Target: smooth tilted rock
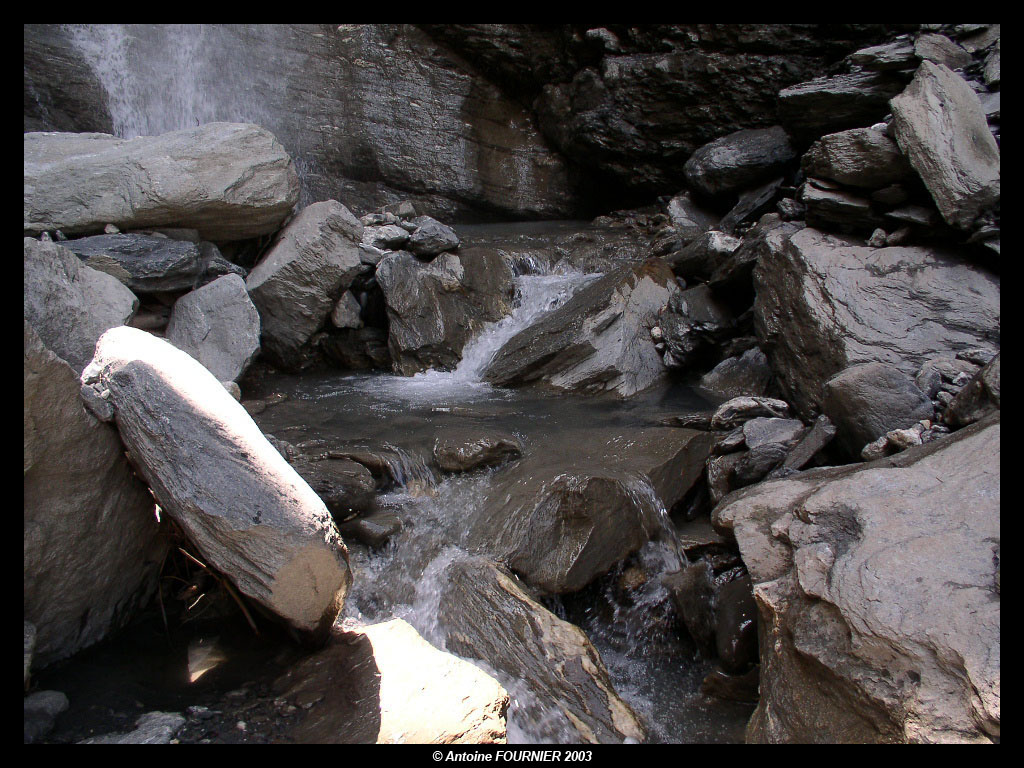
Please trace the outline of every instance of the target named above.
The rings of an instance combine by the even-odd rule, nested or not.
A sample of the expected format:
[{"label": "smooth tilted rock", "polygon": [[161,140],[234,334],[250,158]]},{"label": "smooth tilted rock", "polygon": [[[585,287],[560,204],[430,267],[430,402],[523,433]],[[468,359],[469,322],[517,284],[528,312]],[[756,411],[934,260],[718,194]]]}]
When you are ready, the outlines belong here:
[{"label": "smooth tilted rock", "polygon": [[972,63],[972,57],[966,50],[942,34],[925,33],[918,37],[914,45],[914,53],[919,59],[929,61],[935,64],[940,64],[952,69],[962,68]]},{"label": "smooth tilted rock", "polygon": [[999,519],[1000,487],[998,417],[990,417],[947,438],[863,465],[815,470],[734,493],[714,510],[714,523],[733,532],[751,577],[762,624],[760,701],[746,733],[749,742],[988,742],[999,739],[1000,679]]},{"label": "smooth tilted rock", "polygon": [[458,248],[460,240],[452,228],[428,216],[420,216],[411,221],[417,226],[408,239],[408,250],[418,257],[430,257],[449,250],[454,250]]},{"label": "smooth tilted rock", "polygon": [[307,206],[284,229],[273,246],[247,277],[246,286],[261,318],[263,349],[271,361],[288,368],[302,368],[304,344],[324,325],[340,295],[365,268],[359,255],[363,226],[346,207],[337,201],[331,200]]},{"label": "smooth tilted rock", "polygon": [[296,743],[344,744],[367,743],[457,744],[506,743],[506,714],[510,697],[495,679],[469,662],[433,647],[404,620],[395,619],[347,633],[340,641],[297,664],[274,684],[281,697],[302,707],[286,733]]},{"label": "smooth tilted rock", "polygon": [[912,169],[894,141],[883,132],[869,128],[857,128],[824,136],[812,145],[802,159],[801,166],[807,175],[829,179],[845,184],[858,187],[881,188],[903,180],[912,173]]},{"label": "smooth tilted rock", "polygon": [[983,109],[977,95],[967,82],[943,65],[923,61],[907,90],[891,101],[896,140],[927,187],[946,222],[957,227],[967,228],[982,211],[996,204],[1000,197],[1000,151],[989,130]]},{"label": "smooth tilted rock", "polygon": [[79,395],[78,372],[48,349],[26,320],[24,327],[24,552],[24,618],[35,626],[34,668],[42,668],[104,638],[109,632],[122,626],[153,593],[166,546],[150,494],[132,472],[115,429],[94,419],[83,407]]},{"label": "smooth tilted rock", "polygon": [[685,164],[684,170],[688,183],[696,190],[710,196],[723,195],[753,186],[774,176],[797,156],[784,129],[780,125],[767,128],[741,130],[720,138],[698,149]]},{"label": "smooth tilted rock", "polygon": [[208,262],[204,263],[198,246],[192,242],[139,234],[107,234],[65,241],[65,246],[83,260],[86,265],[115,277],[135,293],[171,292],[191,289],[199,280]]},{"label": "smooth tilted rock", "polygon": [[389,322],[389,347],[396,371],[407,376],[429,368],[451,370],[460,362],[464,345],[484,324],[498,320],[510,311],[514,275],[505,258],[497,251],[486,248],[467,248],[457,253],[445,253],[427,263],[404,251],[387,256],[377,265],[376,278],[386,299]]},{"label": "smooth tilted rock", "polygon": [[514,435],[491,432],[479,433],[462,430],[447,430],[436,438],[433,450],[434,459],[440,469],[447,472],[458,472],[499,465],[522,455],[523,445]]},{"label": "smooth tilted rock", "polygon": [[512,692],[523,715],[548,739],[562,740],[567,729],[573,729],[583,743],[620,743],[626,738],[641,740],[646,736],[642,722],[614,689],[600,656],[581,629],[556,617],[528,594],[519,582],[492,562],[481,557],[453,562],[446,572],[446,579],[440,600],[439,615],[447,650],[469,659],[477,659],[519,684]]},{"label": "smooth tilted rock", "polygon": [[756,449],[763,445],[775,443],[788,445],[797,442],[804,432],[804,424],[798,420],[774,418],[757,417],[744,423],[742,429],[746,446],[751,450]]},{"label": "smooth tilted rock", "polygon": [[956,252],[934,247],[894,247],[871,249],[807,228],[789,237],[782,247],[764,252],[754,272],[757,294],[754,309],[755,329],[786,397],[804,419],[820,411],[824,383],[848,366],[874,361],[888,363],[913,376],[925,360],[971,348],[999,344],[999,278],[973,266]]},{"label": "smooth tilted rock", "polygon": [[930,419],[934,416],[931,400],[916,385],[912,377],[891,365],[875,362],[848,367],[824,384],[823,405],[824,413],[837,428],[839,440],[851,455],[858,456],[863,447],[891,430],[907,428],[922,419]]},{"label": "smooth tilted rock", "polygon": [[249,296],[242,278],[235,274],[224,276],[182,297],[175,303],[166,331],[167,340],[196,359],[221,381],[233,382],[241,376],[260,350],[260,317]]},{"label": "smooth tilted rock", "polygon": [[134,315],[139,303],[135,295],[114,278],[83,265],[75,255],[59,244],[26,237],[24,241],[24,319],[30,323],[45,345],[79,373],[91,359],[98,339],[106,329],[126,324]]},{"label": "smooth tilted rock", "polygon": [[607,392],[625,398],[654,385],[666,371],[648,330],[657,324],[657,313],[679,289],[671,270],[661,259],[652,259],[640,264],[621,267],[579,290],[564,304],[510,339],[494,356],[482,376],[498,386],[519,386],[538,381],[554,389],[593,393]]},{"label": "smooth tilted rock", "polygon": [[351,581],[346,550],[323,502],[270,444],[240,404],[236,402],[215,377],[191,357],[162,340],[133,328],[108,330],[97,345],[96,357],[83,374],[83,393],[90,391],[110,405],[119,431],[134,466],[152,490],[162,510],[176,521],[206,562],[232,580],[241,592],[314,639],[324,636],[337,617]]},{"label": "smooth tilted rock", "polygon": [[550,454],[529,454],[496,477],[481,514],[471,523],[468,540],[472,546],[498,556],[529,583],[553,593],[578,591],[662,531],[664,510],[672,510],[701,477],[704,463],[715,440],[711,433],[657,426],[625,435],[617,431],[566,433],[564,454],[555,460]]},{"label": "smooth tilted rock", "polygon": [[136,721],[134,730],[124,733],[114,733],[86,739],[78,743],[85,744],[168,744],[186,723],[186,718],[179,713],[158,711],[144,714]]},{"label": "smooth tilted rock", "polygon": [[102,232],[109,222],[122,229],[167,226],[196,228],[205,240],[222,241],[245,239],[275,231],[299,199],[298,177],[287,153],[270,132],[255,125],[238,123],[213,123],[160,135],[123,140],[103,133],[26,133],[24,137],[24,203],[26,232],[61,230],[67,234]]},{"label": "smooth tilted rock", "polygon": [[729,398],[744,396],[763,396],[771,380],[772,373],[764,354],[759,348],[755,347],[746,351],[742,355],[728,358],[717,365],[700,379],[700,387],[717,396]]}]

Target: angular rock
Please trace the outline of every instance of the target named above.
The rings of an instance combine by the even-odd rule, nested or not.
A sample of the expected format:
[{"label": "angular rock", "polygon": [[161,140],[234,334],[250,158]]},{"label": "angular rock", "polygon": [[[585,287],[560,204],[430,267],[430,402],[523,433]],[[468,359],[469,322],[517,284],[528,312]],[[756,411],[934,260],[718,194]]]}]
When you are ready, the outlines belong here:
[{"label": "angular rock", "polygon": [[901,37],[891,42],[858,50],[847,57],[848,61],[857,66],[876,71],[909,69],[916,65],[913,42],[905,37]]},{"label": "angular rock", "polygon": [[300,458],[289,461],[294,468],[316,493],[328,508],[339,520],[354,511],[370,510],[375,506],[376,483],[370,471],[360,464],[351,460],[335,459],[312,461]]},{"label": "angular rock", "polygon": [[758,417],[744,423],[742,427],[745,443],[749,449],[753,450],[763,445],[773,443],[789,446],[794,444],[803,436],[804,426],[800,420]]},{"label": "angular rock", "polygon": [[389,347],[395,370],[407,376],[429,368],[449,370],[457,366],[466,342],[486,323],[498,320],[511,310],[510,302],[514,275],[505,258],[496,250],[475,247],[464,249],[457,254],[447,252],[426,264],[408,252],[398,252],[383,259],[377,267],[376,278],[386,299],[389,322]]},{"label": "angular rock", "polygon": [[65,241],[65,246],[83,260],[87,266],[113,276],[134,292],[139,294],[191,290],[201,278],[204,267],[198,246],[191,242],[138,234],[106,234]]},{"label": "angular rock", "polygon": [[249,271],[225,258],[215,244],[204,241],[198,243],[202,272],[197,285],[202,286],[222,276],[230,274],[237,274],[244,279]]},{"label": "angular rock", "polygon": [[684,190],[671,199],[667,207],[667,211],[671,224],[682,243],[686,244],[717,225],[719,217],[694,203],[690,192]]},{"label": "angular rock", "polygon": [[390,539],[401,531],[403,526],[401,520],[397,515],[381,512],[375,512],[367,516],[354,518],[339,524],[339,530],[344,538],[353,538],[371,547],[379,548],[384,546]]},{"label": "angular rock", "polygon": [[729,332],[734,324],[734,318],[726,305],[716,299],[706,284],[672,294],[663,312],[659,313],[658,324],[663,331],[666,347],[665,364],[671,367],[687,368],[692,362],[695,354],[705,347],[713,343]]},{"label": "angular rock", "polygon": [[739,426],[752,419],[760,417],[779,418],[786,418],[789,414],[789,405],[784,401],[765,397],[753,396],[743,396],[734,398],[720,405],[716,410],[711,421],[711,427],[716,430],[733,428]]},{"label": "angular rock", "polygon": [[734,674],[745,672],[752,664],[756,664],[758,659],[757,607],[753,597],[751,580],[749,576],[743,575],[724,584],[717,593],[715,603],[715,635],[717,655],[725,671]]},{"label": "angular rock", "polygon": [[115,430],[88,415],[79,398],[78,373],[48,349],[26,320],[24,327],[24,619],[35,627],[33,666],[40,669],[104,638],[109,632],[122,626],[153,594],[166,545],[147,488],[134,477]]},{"label": "angular rock", "polygon": [[495,355],[482,374],[486,380],[499,386],[519,386],[533,382],[541,382],[554,389],[592,393],[607,392],[624,398],[650,387],[663,376],[665,368],[648,331],[657,324],[657,313],[679,289],[670,268],[658,258],[640,264],[621,267],[579,290],[565,303],[513,337]]},{"label": "angular rock", "polygon": [[903,180],[912,173],[912,169],[894,141],[881,131],[870,128],[857,128],[824,136],[813,144],[801,160],[801,166],[806,175],[829,179],[851,186],[878,189]]},{"label": "angular rock", "polygon": [[849,366],[872,361],[885,362],[913,376],[923,362],[931,358],[979,346],[999,343],[999,278],[973,266],[954,251],[930,247],[865,248],[807,227],[788,238],[782,248],[764,252],[753,274],[757,293],[754,309],[755,330],[787,400],[793,404],[800,416],[808,420],[820,411],[824,382]]},{"label": "angular rock", "polygon": [[759,667],[755,666],[750,671],[736,675],[731,675],[719,669],[712,670],[703,680],[701,686],[701,693],[707,696],[733,701],[756,703],[759,698]]},{"label": "angular rock", "polygon": [[37,233],[59,229],[68,234],[100,233],[109,222],[123,230],[165,226],[197,228],[204,239],[215,241],[243,240],[275,231],[297,202],[299,194],[298,177],[286,151],[270,132],[256,125],[237,123],[211,123],[156,136],[143,136],[128,140],[97,133],[26,133],[24,137],[24,231]]},{"label": "angular rock", "polygon": [[115,733],[91,738],[78,742],[82,744],[168,744],[186,723],[186,718],[179,713],[165,712],[151,712],[143,715],[136,722],[134,730],[126,733]]},{"label": "angular rock", "polygon": [[480,660],[518,684],[514,694],[522,715],[547,738],[560,739],[568,728],[574,730],[581,741],[589,743],[620,743],[626,738],[641,740],[646,736],[641,721],[615,691],[600,656],[581,629],[556,617],[530,596],[516,580],[490,561],[480,557],[453,562],[447,571],[438,611],[447,649],[466,658]]},{"label": "angular rock", "polygon": [[345,291],[338,300],[331,312],[330,317],[332,325],[338,328],[346,328],[357,329],[363,327],[363,322],[361,318],[361,307],[351,291]]},{"label": "angular rock", "polygon": [[246,278],[246,286],[262,320],[263,351],[273,362],[288,368],[300,367],[303,359],[302,350],[313,334],[323,326],[340,295],[364,269],[360,256],[361,223],[339,202],[331,200],[307,206],[284,229],[273,246]]},{"label": "angular rock", "polygon": [[96,342],[102,333],[110,328],[123,325],[133,317],[139,303],[135,295],[114,278],[83,265],[70,251],[54,243],[24,237],[24,317],[48,348],[70,365],[76,372],[80,372],[92,358]]},{"label": "angular rock", "polygon": [[421,216],[411,220],[416,226],[408,240],[408,250],[418,257],[431,257],[448,250],[456,250],[461,242],[452,228],[428,216]]},{"label": "angular rock", "polygon": [[92,390],[112,406],[118,430],[132,462],[152,490],[162,510],[177,522],[207,563],[231,579],[241,592],[316,641],[323,637],[337,617],[351,581],[346,550],[323,502],[270,444],[244,410],[203,366],[166,342],[137,329],[121,328],[105,332],[97,346],[97,354],[82,376],[83,390]]},{"label": "angular rock", "polygon": [[685,164],[684,173],[692,188],[708,196],[717,196],[739,191],[773,177],[797,156],[784,129],[780,126],[773,126],[769,128],[741,130],[722,137],[698,149]]},{"label": "angular rock", "polygon": [[488,492],[482,513],[471,523],[468,538],[470,545],[499,557],[529,583],[552,593],[576,592],[664,530],[664,514],[679,503],[702,475],[704,463],[716,438],[710,433],[655,426],[625,436],[615,431],[595,434],[594,430],[565,434],[566,455],[554,460],[551,455],[529,454],[497,477]]},{"label": "angular rock", "polygon": [[243,279],[235,274],[221,277],[184,296],[175,303],[165,334],[167,340],[197,360],[221,381],[234,382],[243,374],[260,350],[260,316],[249,296]]},{"label": "angular rock", "polygon": [[810,429],[796,446],[789,453],[780,468],[788,473],[800,470],[816,456],[835,437],[837,430],[826,415],[820,415]]},{"label": "angular rock", "polygon": [[755,347],[738,356],[727,358],[700,379],[700,387],[716,396],[729,399],[744,396],[763,396],[769,385],[772,373],[764,354],[759,348]]},{"label": "angular rock", "polygon": [[978,96],[966,81],[943,65],[924,61],[907,89],[891,101],[895,138],[926,186],[946,222],[956,227],[967,228],[981,212],[997,203],[1000,197],[1000,151],[989,130]]},{"label": "angular rock", "polygon": [[902,91],[905,82],[901,77],[887,72],[862,71],[819,78],[786,88],[779,92],[779,115],[783,123],[796,138],[815,139],[825,134],[875,124],[888,113],[888,100]]},{"label": "angular rock", "polygon": [[925,33],[918,37],[914,45],[914,53],[917,58],[953,69],[957,69],[970,65],[973,60],[970,54],[959,45],[943,35],[931,33]]},{"label": "angular rock", "polygon": [[701,277],[705,279],[713,273],[720,262],[734,252],[741,244],[741,239],[718,231],[710,230],[698,235],[682,249],[668,255],[665,259],[675,273],[684,277]]},{"label": "angular rock", "polygon": [[998,572],[1000,474],[998,418],[990,417],[951,436],[866,465],[814,470],[740,491],[716,507],[714,523],[733,532],[751,576],[761,621],[761,699],[746,734],[752,742],[990,742],[999,739],[1000,620]]},{"label": "angular rock", "polygon": [[982,418],[989,412],[1000,408],[1000,356],[998,353],[987,365],[976,373],[954,398],[947,408],[943,417],[944,422],[953,426],[965,426]]},{"label": "angular rock", "polygon": [[793,223],[781,221],[777,214],[767,213],[745,234],[739,247],[719,262],[709,279],[708,283],[716,293],[724,293],[733,294],[739,299],[749,296],[752,302],[753,296],[752,273],[757,262],[765,251],[780,248],[787,237],[800,229],[800,225]]},{"label": "angular rock", "polygon": [[873,211],[870,200],[847,191],[822,189],[812,183],[806,183],[801,187],[800,199],[806,207],[806,219],[808,226],[830,231],[850,232],[871,231],[883,223],[882,217]]},{"label": "angular rock", "polygon": [[287,726],[287,735],[296,743],[337,744],[379,743],[448,744],[506,743],[506,714],[510,697],[494,678],[467,662],[433,647],[402,619],[395,619],[345,634],[340,641],[297,664],[274,684],[281,698],[300,707],[296,720]]},{"label": "angular rock", "polygon": [[670,595],[677,614],[686,628],[687,632],[704,658],[713,658],[716,652],[715,599],[715,589],[714,576],[709,559],[701,558],[678,571],[671,572],[662,576],[662,582]]},{"label": "angular rock", "polygon": [[847,368],[825,383],[823,395],[823,412],[838,429],[838,440],[852,456],[859,456],[863,447],[891,430],[909,427],[919,420],[934,418],[932,402],[917,386],[909,375],[887,364],[872,362]]},{"label": "angular rock", "polygon": [[404,247],[410,241],[410,234],[400,226],[391,224],[382,226],[364,226],[361,242],[365,245],[382,250],[398,250]]},{"label": "angular rock", "polygon": [[433,452],[434,459],[440,469],[446,472],[457,472],[468,471],[482,467],[496,466],[521,456],[523,448],[519,439],[510,434],[453,432],[448,431],[438,437],[435,441]]},{"label": "angular rock", "polygon": [[741,224],[754,219],[770,211],[785,178],[780,176],[762,185],[741,194],[736,204],[722,219],[719,225],[720,229],[727,233],[732,233]]}]

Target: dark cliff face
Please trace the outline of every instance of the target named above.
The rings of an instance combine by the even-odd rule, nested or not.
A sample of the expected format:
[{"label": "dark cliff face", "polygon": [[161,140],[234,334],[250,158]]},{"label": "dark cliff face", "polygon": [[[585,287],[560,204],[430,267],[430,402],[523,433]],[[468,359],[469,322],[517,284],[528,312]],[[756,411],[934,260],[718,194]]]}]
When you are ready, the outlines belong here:
[{"label": "dark cliff face", "polygon": [[302,180],[304,203],[336,197],[361,211],[411,196],[428,212],[456,220],[587,216],[683,188],[682,164],[701,144],[737,129],[775,124],[779,89],[826,73],[830,64],[856,48],[886,39],[898,30],[880,25],[663,25],[591,27],[580,25],[105,25],[98,31],[57,25],[25,25],[25,129],[153,134],[218,120],[255,122],[273,131],[295,160]]}]

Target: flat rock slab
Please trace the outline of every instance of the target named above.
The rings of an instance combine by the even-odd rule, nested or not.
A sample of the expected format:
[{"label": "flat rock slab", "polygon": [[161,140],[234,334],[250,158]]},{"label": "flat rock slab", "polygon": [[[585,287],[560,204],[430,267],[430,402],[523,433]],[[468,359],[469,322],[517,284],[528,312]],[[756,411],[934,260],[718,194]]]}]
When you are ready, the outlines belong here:
[{"label": "flat rock slab", "polygon": [[181,729],[185,725],[186,719],[182,714],[170,712],[150,712],[140,717],[132,731],[124,733],[114,733],[87,739],[78,743],[85,744],[168,744]]},{"label": "flat rock slab", "polygon": [[867,248],[807,227],[790,236],[781,246],[764,251],[753,274],[757,293],[754,308],[755,330],[786,398],[806,420],[820,412],[824,383],[850,365],[875,361],[893,365],[911,376],[930,358],[954,355],[961,350],[998,345],[1000,322],[999,278],[971,264],[955,251],[933,247]]},{"label": "flat rock slab", "polygon": [[535,382],[557,389],[595,394],[605,392],[621,397],[627,397],[650,387],[663,377],[665,368],[650,336],[650,329],[656,325],[658,312],[679,289],[670,268],[661,259],[651,259],[643,263],[619,268],[579,290],[564,304],[514,336],[497,352],[483,373],[485,380],[500,386],[519,386]]},{"label": "flat rock slab", "polygon": [[75,239],[66,241],[65,246],[83,260],[86,265],[116,278],[135,293],[173,292],[193,289],[203,273],[204,265],[199,246],[192,242],[139,234],[109,234]]},{"label": "flat rock slab", "polygon": [[236,381],[258,354],[260,347],[260,317],[247,292],[244,281],[240,276],[233,274],[224,276],[184,296],[175,303],[165,334],[168,341],[189,354],[203,365],[221,381]]},{"label": "flat rock slab", "polygon": [[363,226],[347,208],[337,201],[331,200],[313,204],[303,209],[280,234],[272,247],[246,278],[246,286],[261,317],[263,348],[272,361],[286,368],[301,367],[303,346],[326,322],[340,296],[364,270],[359,249]]},{"label": "flat rock slab", "polygon": [[908,88],[891,102],[896,140],[925,184],[947,224],[967,228],[983,210],[996,204],[1000,198],[1000,151],[988,127],[985,114],[978,96],[966,81],[944,65],[923,61]]},{"label": "flat rock slab", "polygon": [[297,743],[345,744],[374,743],[488,744],[506,742],[506,714],[510,696],[495,679],[470,663],[433,647],[402,619],[395,619],[345,634],[327,648],[299,663],[274,684],[281,697],[300,707],[300,713],[286,734]]},{"label": "flat rock slab", "polygon": [[567,449],[561,459],[553,460],[551,454],[526,456],[499,476],[490,490],[482,513],[472,524],[469,534],[470,545],[500,557],[528,582],[551,593],[578,591],[664,529],[667,514],[686,494],[703,474],[703,466],[716,437],[710,433],[658,426],[626,435],[610,430],[600,435],[591,430],[563,435]]},{"label": "flat rock slab", "polygon": [[134,476],[115,429],[94,419],[80,402],[78,372],[49,350],[26,320],[24,327],[24,556],[24,618],[35,626],[33,666],[38,669],[99,641],[124,624],[152,595],[167,545],[147,487]]},{"label": "flat rock slab", "polygon": [[323,638],[340,612],[351,578],[344,545],[324,503],[268,441],[243,408],[211,373],[187,354],[145,332],[126,327],[110,330],[98,342],[96,357],[83,374],[83,397],[108,404],[133,464],[151,488],[161,508],[177,522],[207,562],[235,583],[240,591],[315,640]]},{"label": "flat rock slab", "polygon": [[24,228],[26,232],[62,230],[66,234],[88,234],[102,232],[108,223],[123,230],[165,226],[197,229],[205,240],[224,241],[246,239],[275,231],[299,199],[299,181],[287,152],[271,133],[256,125],[237,123],[214,123],[155,136],[124,139],[97,133],[25,133],[24,138]]},{"label": "flat rock slab", "polygon": [[553,740],[562,741],[567,731],[576,733],[579,741],[590,743],[620,743],[626,738],[641,740],[645,737],[644,727],[636,715],[614,690],[601,657],[581,629],[556,617],[528,594],[515,578],[485,558],[473,558],[454,562],[446,571],[446,579],[440,600],[439,613],[447,650],[469,659],[478,659],[519,684],[514,694],[523,717]]},{"label": "flat rock slab", "polygon": [[137,297],[114,278],[83,265],[71,251],[57,244],[26,237],[24,241],[24,316],[47,347],[80,373],[91,359],[98,339],[106,329],[123,325],[132,319],[139,305]]},{"label": "flat rock slab", "polygon": [[999,582],[1000,502],[1000,427],[997,414],[945,438],[863,465],[812,470],[790,478],[766,482],[728,496],[713,512],[713,523],[733,532],[752,580],[761,620],[761,699],[747,730],[748,742],[989,742],[1000,739],[1000,607]]}]

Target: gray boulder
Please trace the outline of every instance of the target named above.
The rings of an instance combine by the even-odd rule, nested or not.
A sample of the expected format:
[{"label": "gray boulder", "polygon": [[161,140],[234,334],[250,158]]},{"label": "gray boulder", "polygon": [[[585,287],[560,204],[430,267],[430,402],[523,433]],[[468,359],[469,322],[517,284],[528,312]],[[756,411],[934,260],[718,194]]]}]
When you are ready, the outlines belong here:
[{"label": "gray boulder", "polygon": [[929,397],[917,387],[912,377],[891,365],[875,362],[848,367],[824,384],[823,412],[837,428],[839,440],[851,455],[859,456],[863,447],[891,430],[908,428],[920,420],[934,418],[933,407]]},{"label": "gray boulder", "polygon": [[874,211],[869,199],[842,189],[826,189],[819,185],[814,178],[800,187],[799,198],[806,208],[805,219],[809,226],[829,231],[848,232],[870,232],[884,224],[883,217]]},{"label": "gray boulder", "polygon": [[135,295],[114,278],[83,265],[70,251],[57,244],[26,237],[24,241],[24,317],[48,348],[80,373],[92,357],[97,339],[107,329],[125,324],[133,317],[140,303]]},{"label": "gray boulder", "polygon": [[554,389],[592,393],[607,392],[624,398],[650,387],[664,375],[665,368],[648,331],[657,324],[657,314],[679,288],[669,267],[658,258],[643,263],[620,267],[576,292],[567,302],[512,338],[496,354],[482,374],[487,381],[500,386],[519,386],[539,381]]},{"label": "gray boulder", "polygon": [[397,250],[405,246],[410,241],[410,233],[401,227],[394,224],[379,226],[364,226],[361,242],[365,245],[382,250]]},{"label": "gray boulder", "polygon": [[65,241],[65,246],[81,258],[86,265],[116,278],[135,293],[173,292],[191,289],[199,281],[205,266],[198,246],[192,242],[139,234],[108,234]]},{"label": "gray boulder", "polygon": [[734,318],[726,305],[716,299],[707,285],[699,285],[672,295],[663,311],[659,313],[658,324],[662,330],[666,349],[664,360],[666,367],[688,368],[697,352],[720,339],[731,330],[734,324]]},{"label": "gray boulder", "polygon": [[717,397],[732,398],[743,396],[764,396],[771,379],[772,374],[766,357],[760,348],[754,347],[741,355],[725,359],[700,379],[700,387]]},{"label": "gray boulder", "polygon": [[744,424],[751,419],[764,417],[771,418],[783,418],[789,416],[789,405],[784,401],[771,398],[756,396],[741,396],[729,400],[722,404],[715,410],[710,423],[711,428],[716,430],[731,429]]},{"label": "gray boulder", "polygon": [[361,308],[358,301],[351,291],[345,291],[338,300],[331,312],[330,317],[332,325],[338,328],[346,328],[357,329],[363,327],[363,322],[361,318]]},{"label": "gray boulder", "polygon": [[293,743],[306,744],[443,744],[506,743],[506,715],[510,696],[493,677],[470,663],[432,646],[403,619],[393,619],[344,635],[344,640],[296,664],[274,684],[282,700],[295,703],[299,713],[286,724],[287,735]]},{"label": "gray boulder", "polygon": [[951,250],[929,247],[866,248],[807,227],[788,238],[781,248],[768,250],[761,257],[753,274],[757,293],[754,308],[755,329],[787,400],[793,404],[800,416],[808,420],[820,411],[824,382],[849,366],[874,361],[888,363],[913,377],[926,360],[972,348],[997,344],[999,336],[1000,299],[998,278],[974,266]]},{"label": "gray boulder", "polygon": [[418,257],[431,257],[443,252],[457,249],[460,241],[454,230],[450,227],[428,216],[420,216],[411,221],[417,226],[408,239],[408,250]]},{"label": "gray boulder", "polygon": [[122,229],[166,226],[196,228],[205,240],[222,241],[246,239],[275,231],[299,199],[298,177],[288,155],[272,134],[259,126],[241,123],[209,123],[199,127],[127,140],[96,133],[25,133],[24,138],[24,230],[32,233],[59,229],[66,234],[100,233],[109,222]]},{"label": "gray boulder", "polygon": [[713,522],[734,534],[751,579],[760,617],[761,699],[747,729],[748,742],[990,742],[999,740],[1000,655],[999,544],[1000,534],[999,423],[991,417],[950,437],[866,464],[808,471],[791,478],[766,482],[727,497],[713,512]]},{"label": "gray boulder", "polygon": [[523,447],[521,441],[513,435],[497,433],[492,431],[478,432],[459,430],[448,430],[436,437],[433,449],[433,457],[439,469],[446,472],[457,472],[468,471],[483,467],[497,466],[522,455]]},{"label": "gray boulder", "polygon": [[445,634],[445,648],[465,658],[479,660],[518,684],[513,691],[522,716],[545,737],[560,742],[574,731],[579,741],[590,743],[620,743],[626,738],[642,740],[646,733],[640,720],[613,687],[601,657],[581,629],[556,617],[528,594],[522,585],[493,562],[480,557],[455,562],[447,569],[439,607],[440,624]]},{"label": "gray boulder", "polygon": [[153,593],[166,546],[149,491],[133,474],[115,430],[86,413],[79,398],[78,372],[48,349],[27,320],[24,325],[24,552],[24,618],[35,626],[34,667],[42,667],[103,639],[109,632],[122,626]]},{"label": "gray boulder", "polygon": [[713,273],[718,265],[741,246],[741,239],[717,230],[708,230],[698,235],[680,250],[674,252],[664,257],[675,273],[686,278],[699,277],[706,279]]},{"label": "gray boulder", "polygon": [[37,691],[24,698],[24,743],[29,744],[34,743],[47,735],[54,727],[57,717],[68,708],[69,702],[66,695],[57,691]]},{"label": "gray boulder", "polygon": [[822,77],[785,88],[778,93],[778,111],[780,119],[794,137],[812,141],[823,135],[848,129],[874,125],[888,113],[888,100],[903,90],[905,80],[897,74],[884,71],[865,71]]},{"label": "gray boulder", "polygon": [[914,53],[917,58],[953,69],[962,68],[971,64],[973,60],[970,54],[962,47],[944,35],[932,33],[924,33],[919,36],[914,44]]},{"label": "gray boulder", "polygon": [[984,111],[976,93],[965,80],[945,66],[923,61],[907,90],[891,101],[895,138],[925,184],[946,222],[957,227],[968,228],[981,212],[997,203],[1000,197],[1000,156],[999,149],[988,127]]},{"label": "gray boulder", "polygon": [[1000,357],[998,353],[993,359],[973,376],[956,395],[945,411],[943,421],[953,426],[964,426],[979,420],[991,411],[1000,409]]},{"label": "gray boulder", "polygon": [[484,324],[498,320],[510,311],[514,275],[506,260],[498,251],[487,248],[466,248],[457,254],[446,253],[426,263],[405,251],[386,256],[377,266],[376,278],[386,299],[389,322],[389,347],[396,371],[407,376],[429,368],[448,370],[455,368],[461,358],[464,345]]},{"label": "gray boulder", "polygon": [[260,348],[260,317],[246,290],[245,283],[240,276],[234,274],[224,276],[182,297],[175,303],[166,331],[167,340],[193,357],[208,369],[218,380],[232,382],[238,379],[257,355]]},{"label": "gray boulder", "polygon": [[846,185],[876,189],[901,181],[912,173],[912,169],[894,141],[883,132],[872,128],[857,128],[824,136],[814,143],[802,158],[801,167],[807,175],[829,179]]},{"label": "gray boulder", "polygon": [[711,433],[657,426],[626,435],[616,431],[567,433],[560,437],[567,449],[556,459],[550,453],[528,455],[498,476],[488,492],[483,512],[471,523],[468,540],[470,545],[500,558],[529,583],[552,593],[573,592],[583,587],[663,531],[665,511],[673,509],[700,478],[715,438]]},{"label": "gray boulder", "polygon": [[668,204],[667,211],[670,222],[680,240],[684,245],[708,230],[715,228],[719,220],[718,216],[693,202],[691,192],[683,191],[672,198]]},{"label": "gray boulder", "polygon": [[365,268],[359,255],[363,226],[341,203],[331,200],[307,206],[283,230],[272,247],[246,278],[246,286],[261,318],[263,350],[271,361],[286,368],[302,367],[304,346],[325,323],[340,295]]},{"label": "gray boulder", "polygon": [[315,640],[325,636],[340,611],[351,580],[345,547],[323,502],[269,443],[244,409],[208,371],[188,355],[164,341],[136,329],[120,328],[106,332],[97,345],[96,357],[82,375],[83,391],[108,403],[132,462],[149,486],[162,510],[177,522],[206,562],[232,580],[240,591]]},{"label": "gray boulder", "polygon": [[718,139],[697,149],[684,166],[684,173],[692,188],[706,195],[715,196],[736,192],[772,178],[797,156],[784,129],[780,125],[768,128],[740,130]]}]

